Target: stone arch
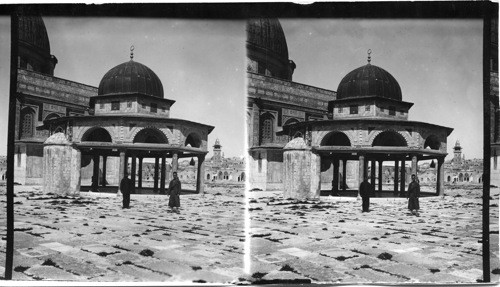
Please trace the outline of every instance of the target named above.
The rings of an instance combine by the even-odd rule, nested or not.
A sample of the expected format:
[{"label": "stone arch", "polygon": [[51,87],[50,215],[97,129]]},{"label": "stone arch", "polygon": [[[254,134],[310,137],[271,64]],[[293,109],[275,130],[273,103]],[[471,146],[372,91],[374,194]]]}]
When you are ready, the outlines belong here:
[{"label": "stone arch", "polygon": [[35,135],[35,124],[36,116],[35,118],[36,113],[34,109],[30,107],[26,107],[21,110],[20,115],[20,137],[31,137]]},{"label": "stone arch", "polygon": [[211,178],[210,174],[207,174],[206,179],[206,180],[210,180]]},{"label": "stone arch", "polygon": [[431,135],[427,137],[424,143],[424,149],[428,147],[431,149],[435,150],[439,150],[441,147],[441,143],[436,135]]},{"label": "stone arch", "polygon": [[283,125],[286,125],[298,123],[300,122],[298,120],[294,118],[291,118],[287,120]]},{"label": "stone arch", "polygon": [[81,141],[106,142],[112,142],[112,138],[109,132],[109,131],[104,128],[100,127],[92,127],[88,129],[87,129],[81,138]]},{"label": "stone arch", "polygon": [[219,180],[223,178],[223,174],[222,171],[219,171],[218,176],[217,180],[218,178]]},{"label": "stone arch", "polygon": [[386,131],[381,131],[375,134],[371,143],[371,146],[408,146],[408,142],[406,138],[400,133],[394,130],[384,130]]},{"label": "stone arch", "polygon": [[185,144],[183,145],[187,146],[189,145],[194,148],[200,148],[202,143],[201,136],[198,134],[194,132],[192,132],[186,137]]},{"label": "stone arch", "polygon": [[458,180],[461,182],[463,182],[463,175],[461,172],[458,177]]},{"label": "stone arch", "polygon": [[225,177],[222,179],[227,180],[229,179],[229,175],[227,171],[225,171],[223,176]]},{"label": "stone arch", "polygon": [[245,172],[241,172],[240,179],[240,181],[245,181]]},{"label": "stone arch", "polygon": [[274,139],[274,130],[275,118],[271,113],[267,112],[263,114],[262,114],[259,119],[259,140],[260,144],[272,143]]},{"label": "stone arch", "polygon": [[351,142],[349,138],[345,133],[338,131],[332,131],[327,134],[323,137],[321,141],[320,146],[351,146]]},{"label": "stone arch", "polygon": [[157,128],[153,127],[146,127],[136,132],[133,138],[133,143],[147,143],[164,144],[168,144],[169,142],[167,137],[162,131]]},{"label": "stone arch", "polygon": [[45,117],[44,121],[54,119],[62,117],[59,114],[55,113],[51,113],[49,114]]}]

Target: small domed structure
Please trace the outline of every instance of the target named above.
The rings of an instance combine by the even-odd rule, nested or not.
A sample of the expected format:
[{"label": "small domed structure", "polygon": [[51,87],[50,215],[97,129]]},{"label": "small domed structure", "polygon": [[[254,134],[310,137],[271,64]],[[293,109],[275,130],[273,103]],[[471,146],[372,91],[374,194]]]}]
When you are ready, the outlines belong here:
[{"label": "small domed structure", "polygon": [[282,27],[277,19],[261,18],[259,19],[249,19],[247,25],[247,56],[249,59],[249,65],[248,70],[257,73],[289,80],[293,79],[292,78],[293,71],[296,67],[295,63],[288,59],[288,49],[285,36]]},{"label": "small domed structure", "polygon": [[394,77],[387,71],[379,67],[369,63],[350,72],[341,81],[337,90],[337,99],[341,99],[363,97],[373,96],[387,98],[402,101],[402,94],[400,86]]},{"label": "small domed structure", "polygon": [[98,89],[98,95],[113,95],[136,94],[152,96],[160,98],[164,97],[163,87],[159,78],[151,69],[144,65],[135,61],[131,60],[116,66],[106,73],[100,82]]}]

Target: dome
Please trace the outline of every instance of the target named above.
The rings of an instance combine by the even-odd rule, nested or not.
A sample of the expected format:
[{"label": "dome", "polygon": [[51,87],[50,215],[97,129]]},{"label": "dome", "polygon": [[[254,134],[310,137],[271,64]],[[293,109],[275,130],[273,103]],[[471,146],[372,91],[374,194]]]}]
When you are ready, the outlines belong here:
[{"label": "dome", "polygon": [[106,73],[100,82],[98,89],[98,95],[123,94],[139,94],[153,96],[160,98],[164,96],[162,83],[156,74],[146,66],[140,63],[131,60],[121,64],[113,68]]},{"label": "dome", "polygon": [[284,33],[280,23],[277,19],[262,18],[260,19],[250,19],[247,23],[247,54],[249,61],[248,70],[257,73],[289,80],[291,80],[293,72],[297,65],[288,59],[288,49]]},{"label": "dome", "polygon": [[337,90],[337,99],[354,98],[361,97],[374,96],[392,99],[402,101],[402,94],[400,86],[394,77],[389,73],[383,69],[369,63],[350,72],[341,81]]},{"label": "dome", "polygon": [[46,74],[53,75],[55,67],[57,63],[57,58],[50,54],[50,46],[47,31],[44,22],[40,16],[20,16],[18,23],[18,57],[19,55],[18,68],[25,69]]},{"label": "dome", "polygon": [[50,54],[50,47],[49,40],[46,28],[43,21],[41,17],[37,16],[20,16],[19,19],[19,42],[31,46],[40,52],[44,54]]},{"label": "dome", "polygon": [[271,57],[279,58],[288,62],[288,50],[285,36],[281,26],[277,19],[261,18],[263,19],[252,19],[248,20],[247,31],[247,41],[249,45],[259,49],[265,50]]}]

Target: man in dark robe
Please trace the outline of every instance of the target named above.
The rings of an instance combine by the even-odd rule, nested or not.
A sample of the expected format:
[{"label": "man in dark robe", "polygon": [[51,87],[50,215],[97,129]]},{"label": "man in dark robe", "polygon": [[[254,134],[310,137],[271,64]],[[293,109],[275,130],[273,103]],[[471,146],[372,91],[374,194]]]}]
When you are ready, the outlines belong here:
[{"label": "man in dark robe", "polygon": [[364,176],[364,179],[360,186],[359,191],[362,198],[362,212],[369,212],[370,197],[373,195],[373,189],[366,176]]},{"label": "man in dark robe", "polygon": [[132,180],[127,177],[129,176],[125,175],[123,179],[121,180],[120,185],[120,190],[122,194],[123,198],[123,208],[131,208],[129,207],[130,203],[130,195],[132,188]]},{"label": "man in dark robe", "polygon": [[418,209],[419,211],[419,205],[420,187],[415,174],[413,174],[412,177],[412,182],[409,184],[408,189],[408,194],[407,198],[408,200],[408,208],[411,212],[413,214],[417,216],[419,216]]},{"label": "man in dark robe", "polygon": [[179,179],[178,180],[177,172],[173,172],[173,179],[170,181],[168,189],[168,194],[170,195],[169,202],[169,206],[172,210],[173,211],[179,213],[180,203],[181,183]]}]

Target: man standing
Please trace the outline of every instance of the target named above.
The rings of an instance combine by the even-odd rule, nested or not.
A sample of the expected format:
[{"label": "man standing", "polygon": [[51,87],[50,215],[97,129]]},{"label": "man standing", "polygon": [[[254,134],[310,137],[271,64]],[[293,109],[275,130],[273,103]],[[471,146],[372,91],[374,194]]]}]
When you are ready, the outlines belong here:
[{"label": "man standing", "polygon": [[413,174],[412,177],[412,181],[409,185],[408,190],[408,197],[407,195],[408,203],[408,208],[411,212],[413,214],[417,216],[419,216],[418,209],[419,211],[419,205],[420,187],[417,179],[415,174]]},{"label": "man standing", "polygon": [[132,180],[128,178],[128,175],[125,175],[123,179],[121,180],[120,185],[120,190],[122,194],[123,198],[123,208],[131,208],[129,207],[130,201],[130,195],[132,187]]},{"label": "man standing", "polygon": [[366,174],[363,181],[360,186],[359,191],[360,191],[360,195],[362,198],[362,212],[369,212],[370,197],[372,196],[373,192],[372,186],[368,181]]},{"label": "man standing", "polygon": [[169,184],[168,193],[170,195],[169,202],[169,206],[174,212],[179,213],[180,203],[181,183],[178,178],[177,173],[178,172],[173,172],[173,178]]}]

